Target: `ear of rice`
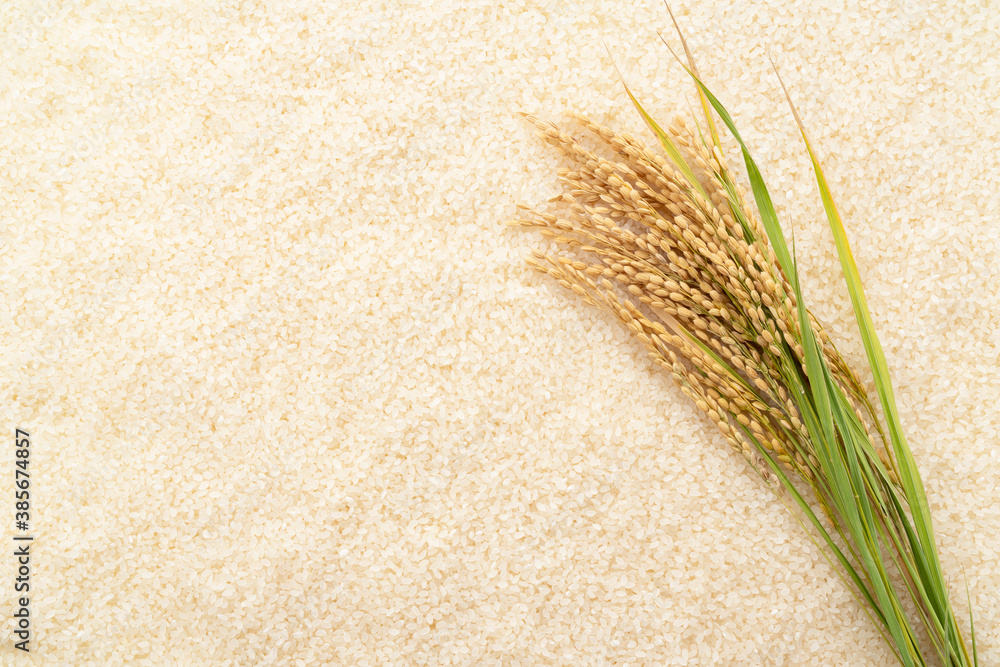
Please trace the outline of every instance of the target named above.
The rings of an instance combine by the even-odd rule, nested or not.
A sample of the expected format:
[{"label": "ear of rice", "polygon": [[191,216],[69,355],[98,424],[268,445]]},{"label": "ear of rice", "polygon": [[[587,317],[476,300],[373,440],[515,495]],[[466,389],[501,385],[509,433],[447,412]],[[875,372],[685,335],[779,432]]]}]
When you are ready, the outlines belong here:
[{"label": "ear of rice", "polygon": [[[865,390],[807,306],[794,255],[789,248],[762,175],[727,110],[697,76],[692,63],[687,69],[697,85],[701,99],[716,112],[741,149],[757,210],[751,208],[724,159],[712,116],[706,115],[712,143],[692,133],[680,119],[664,131],[625,85],[627,95],[666,153],[666,161],[630,137],[617,134],[582,116],[576,118],[618,156],[610,160],[589,150],[553,124],[531,117],[543,136],[574,163],[560,174],[568,192],[556,199],[568,209],[564,217],[531,209],[514,224],[541,228],[547,236],[573,250],[571,255],[534,254],[528,262],[585,300],[616,315],[767,483],[777,482],[775,489],[838,567],[837,572],[859,598],[903,665],[927,665],[933,655],[944,665],[976,665],[975,643],[969,653],[948,597],[922,482],[901,428],[885,360],[866,303],[855,260],[823,172],[794,109],[813,166],[886,419],[884,429]],[[811,489],[809,501],[799,487]]]}]

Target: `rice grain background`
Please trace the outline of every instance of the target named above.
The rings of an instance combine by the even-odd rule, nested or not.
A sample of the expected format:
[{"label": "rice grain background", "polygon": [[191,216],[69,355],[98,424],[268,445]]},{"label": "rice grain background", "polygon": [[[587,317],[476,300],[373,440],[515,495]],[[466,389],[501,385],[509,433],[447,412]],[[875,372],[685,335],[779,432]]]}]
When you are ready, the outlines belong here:
[{"label": "rice grain background", "polygon": [[[540,237],[503,228],[518,202],[539,203],[557,192],[558,156],[535,138],[518,110],[557,120],[570,109],[651,140],[623,94],[602,39],[653,116],[689,113],[692,88],[655,33],[676,42],[658,0],[371,2],[0,2],[0,429],[27,428],[33,434],[35,665],[890,665],[891,655],[849,594],[781,505],[611,317],[586,307],[521,262]],[[983,666],[1000,663],[1000,436],[1000,96],[999,13],[992,2],[677,2],[673,3],[710,86],[729,108],[760,163],[786,226],[793,229],[808,300],[856,367],[865,364],[805,153],[765,55],[769,45],[820,153],[851,237],[897,388],[901,417],[927,484],[945,567],[961,610],[968,577]],[[0,664],[21,664],[7,611]],[[14,604],[12,557],[0,557],[4,609]]]}]

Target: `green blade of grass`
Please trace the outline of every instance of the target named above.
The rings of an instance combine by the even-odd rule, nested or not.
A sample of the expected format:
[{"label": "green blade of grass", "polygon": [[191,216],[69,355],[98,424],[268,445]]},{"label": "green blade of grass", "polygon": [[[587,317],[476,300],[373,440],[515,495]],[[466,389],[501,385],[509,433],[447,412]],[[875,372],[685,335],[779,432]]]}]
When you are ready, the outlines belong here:
[{"label": "green blade of grass", "polygon": [[[805,515],[812,527],[821,537],[844,571],[837,571],[838,575],[842,577],[845,572],[849,579],[864,598],[868,606],[866,610],[874,614],[878,621],[885,627],[886,622],[880,609],[872,597],[866,582],[840,548],[815,513],[789,478],[787,474],[747,428],[740,424],[740,429],[749,440],[795,502],[800,511]],[[879,628],[880,633],[884,633],[884,628]],[[810,534],[810,539],[816,539]],[[829,558],[825,552],[824,557]]]},{"label": "green blade of grass", "polygon": [[[714,146],[721,148],[721,143],[719,135],[706,98],[703,93],[699,89],[699,98],[707,123]],[[679,36],[691,71],[697,74],[697,68],[692,54],[685,38],[673,13],[668,1],[664,0],[664,3]],[[663,37],[660,35],[661,40],[673,54],[673,50]],[[674,57],[680,60],[674,52]]]},{"label": "green blade of grass", "polygon": [[899,419],[891,380],[886,359],[871,317],[857,265],[849,244],[843,224],[817,156],[808,139],[804,127],[785,86],[781,84],[809,154],[829,224],[832,231],[857,322],[886,420],[903,487],[919,541],[919,547],[915,552],[926,557],[927,601],[933,612],[947,628],[948,633],[952,632],[952,613],[937,552],[929,506],[916,463],[908,446]]},{"label": "green blade of grass", "polygon": [[908,667],[923,663],[913,639],[913,633],[888,580],[874,528],[874,521],[856,458],[853,439],[849,438],[844,424],[843,407],[836,398],[832,388],[835,384],[826,365],[811,326],[793,258],[793,270],[796,276],[792,283],[798,303],[798,313],[812,405],[800,403],[800,409],[832,488],[835,507],[844,519],[847,530],[857,549],[858,556],[872,586],[875,600],[891,636],[899,651],[898,656],[903,664]]},{"label": "green blade of grass", "polygon": [[[657,138],[670,159],[676,165],[690,185],[706,200],[711,200],[693,171],[672,139],[646,111],[632,92],[612,57],[612,61],[621,83],[632,103],[646,124]],[[610,49],[608,49],[610,57]]]},{"label": "green blade of grass", "polygon": [[970,630],[972,650],[972,655],[974,662],[974,667],[979,667],[978,654],[976,642],[976,636],[972,610],[971,597],[968,586],[968,582],[966,578],[966,586],[967,602],[969,609]]},{"label": "green blade of grass", "polygon": [[722,104],[689,68],[685,69],[720,117],[740,147],[758,210],[768,238],[778,260],[780,267],[791,283],[798,280],[794,264],[777,217],[773,203],[760,171],[728,112]]},{"label": "green blade of grass", "polygon": [[874,327],[857,264],[850,247],[846,232],[818,158],[809,141],[802,122],[783,82],[777,74],[808,152],[820,192],[828,222],[834,237],[843,273],[885,417],[902,484],[918,541],[913,550],[925,588],[922,592],[924,600],[939,626],[943,625],[948,646],[947,654],[941,657],[949,664],[954,657],[954,664],[970,664],[968,653],[954,617],[937,551],[929,505],[919,472],[901,426],[886,358]]}]

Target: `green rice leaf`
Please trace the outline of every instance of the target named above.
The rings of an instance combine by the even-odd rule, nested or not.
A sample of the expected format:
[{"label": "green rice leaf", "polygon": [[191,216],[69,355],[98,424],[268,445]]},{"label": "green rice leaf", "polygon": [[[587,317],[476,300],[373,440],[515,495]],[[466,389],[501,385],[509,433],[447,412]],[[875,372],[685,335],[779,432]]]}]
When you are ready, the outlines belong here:
[{"label": "green rice leaf", "polygon": [[946,625],[949,635],[953,630],[952,613],[937,552],[928,502],[916,464],[905,438],[899,419],[886,359],[871,318],[858,268],[850,247],[843,224],[817,156],[808,139],[804,127],[782,81],[782,86],[808,151],[829,224],[833,233],[856,319],[860,330],[886,420],[903,487],[919,541],[919,547],[914,549],[917,556],[925,556],[927,600],[937,618]]},{"label": "green rice leaf", "polygon": [[657,138],[664,150],[694,189],[708,201],[709,197],[690,166],[684,158],[676,144],[646,111],[634,95],[615,64],[615,69],[624,88],[631,101],[647,125]]},{"label": "green rice leaf", "polygon": [[768,238],[778,260],[780,267],[791,283],[797,281],[794,264],[777,217],[774,206],[760,171],[728,112],[721,103],[690,69],[685,68],[713,107],[740,146],[757,207]]},{"label": "green rice leaf", "polygon": [[[880,609],[871,596],[868,585],[839,547],[813,510],[778,463],[753,435],[749,429],[740,425],[742,432],[755,447],[760,455],[795,502],[796,506],[808,520],[814,530],[822,537],[824,542],[848,576],[850,580],[865,599],[867,609],[874,613],[880,623],[884,626],[886,622]],[[842,572],[838,570],[838,574],[842,576]],[[809,539],[814,539],[811,533]],[[882,628],[878,629],[883,632]]]},{"label": "green rice leaf", "polygon": [[967,602],[969,609],[970,631],[971,637],[971,641],[974,664],[975,667],[979,667],[978,654],[976,642],[976,635],[972,610],[971,597],[968,586],[968,582],[966,578],[966,586]]},{"label": "green rice leaf", "polygon": [[[721,148],[721,141],[705,95],[699,89],[699,99],[706,119],[713,145]],[[668,2],[665,0],[665,5],[681,41],[686,57],[688,65],[691,71],[697,74],[697,68],[692,54],[686,40],[672,11]],[[660,35],[662,41],[679,62],[680,59],[663,37]]]}]

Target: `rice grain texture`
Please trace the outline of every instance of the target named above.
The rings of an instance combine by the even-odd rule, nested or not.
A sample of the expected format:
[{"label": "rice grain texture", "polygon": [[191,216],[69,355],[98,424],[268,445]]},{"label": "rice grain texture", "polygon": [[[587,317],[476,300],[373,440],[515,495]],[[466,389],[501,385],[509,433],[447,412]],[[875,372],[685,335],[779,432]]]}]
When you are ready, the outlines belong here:
[{"label": "rice grain texture", "polygon": [[[674,39],[660,1],[444,1],[440,2],[0,3],[0,308],[0,425],[32,432],[34,664],[55,665],[891,665],[889,648],[789,514],[613,317],[588,308],[522,262],[538,236],[504,228],[518,202],[539,203],[558,193],[559,156],[534,137],[520,110],[558,121],[571,109],[653,143],[623,91],[602,40],[647,108],[661,120],[695,110],[692,86],[656,35]],[[680,2],[673,2],[707,82],[729,108],[761,165],[783,222],[793,229],[807,300],[856,369],[865,359],[803,146],[765,54],[770,46],[817,148],[846,222],[895,382],[901,416],[928,490],[944,567],[962,613],[967,576],[982,665],[1000,664],[1000,501],[1000,193],[1000,15],[986,4],[937,2]],[[7,612],[0,664],[23,664]],[[0,557],[5,609],[14,607],[14,558]]]}]

